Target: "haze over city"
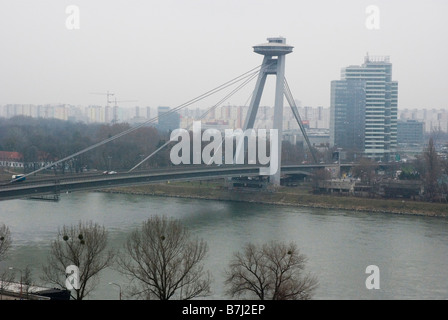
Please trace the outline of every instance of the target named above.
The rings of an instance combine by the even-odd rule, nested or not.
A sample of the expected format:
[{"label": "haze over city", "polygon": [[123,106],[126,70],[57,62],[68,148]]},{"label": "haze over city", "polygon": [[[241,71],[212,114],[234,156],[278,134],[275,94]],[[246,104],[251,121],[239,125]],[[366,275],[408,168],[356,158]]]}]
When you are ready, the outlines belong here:
[{"label": "haze over city", "polygon": [[[295,98],[305,105],[329,107],[330,103],[330,81],[339,79],[341,67],[363,63],[365,54],[389,56],[393,67],[393,79],[399,82],[398,108],[447,108],[445,93],[447,87],[448,47],[445,41],[448,25],[445,19],[448,3],[442,0],[418,1],[361,1],[357,0],[331,1],[235,1],[176,0],[166,1],[28,1],[4,1],[0,15],[0,36],[2,43],[0,66],[0,105],[19,103],[45,104],[50,103],[65,103],[78,105],[104,105],[107,98],[90,92],[114,92],[119,100],[138,100],[134,105],[157,107],[163,105],[174,107],[223,83],[261,64],[261,57],[253,52],[252,46],[266,42],[266,37],[283,36],[295,49],[286,59],[286,76]],[[379,10],[379,29],[369,30],[366,26],[366,7],[374,4]],[[79,29],[70,30],[65,26],[69,15],[65,10],[70,4],[79,7]],[[253,89],[253,84],[229,100],[229,104],[244,105]],[[273,86],[268,82],[262,104],[272,106]],[[209,106],[219,99],[202,101],[199,107]]]},{"label": "haze over city", "polygon": [[[143,310],[175,319],[185,316],[286,318],[306,305],[279,304],[279,300],[439,300],[448,298],[448,103],[445,95],[448,87],[447,0],[327,0],[309,1],[287,0],[40,0],[2,1],[0,14],[0,300],[152,300]],[[157,311],[156,300],[179,300],[167,308],[165,301]],[[7,301],[0,302],[5,314]]]}]

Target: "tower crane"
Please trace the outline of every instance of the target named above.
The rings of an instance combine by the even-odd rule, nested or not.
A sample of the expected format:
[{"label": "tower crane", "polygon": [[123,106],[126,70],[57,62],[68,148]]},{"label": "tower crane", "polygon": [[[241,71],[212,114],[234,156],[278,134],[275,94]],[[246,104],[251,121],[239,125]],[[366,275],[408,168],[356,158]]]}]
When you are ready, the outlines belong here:
[{"label": "tower crane", "polygon": [[[106,101],[106,121],[108,121],[108,117],[107,114],[109,114],[110,110],[109,108],[111,107],[110,104],[114,103],[114,106],[112,107],[113,111],[113,114],[111,122],[114,124],[117,122],[118,118],[118,113],[117,115],[118,107],[118,103],[121,102],[135,102],[138,100],[122,100],[118,101],[116,97],[114,93],[107,91],[105,92],[90,92],[90,94],[101,95],[105,95],[107,99]],[[110,97],[115,96],[113,101]]]},{"label": "tower crane", "polygon": [[116,97],[114,100],[114,102],[116,107],[118,107],[117,103],[122,102],[138,102],[138,100],[121,100],[117,101]]},{"label": "tower crane", "polygon": [[136,102],[139,100],[122,100],[118,101],[115,96],[114,101],[115,103],[113,109],[113,117],[112,122],[113,124],[117,123],[118,117],[118,103],[121,102]]},{"label": "tower crane", "polygon": [[106,93],[102,92],[91,92],[90,94],[102,95],[106,95],[107,98],[106,103],[107,101],[107,105],[108,107],[111,102],[112,104],[112,101],[108,98],[115,95],[113,94],[115,93],[110,93],[108,90]]}]

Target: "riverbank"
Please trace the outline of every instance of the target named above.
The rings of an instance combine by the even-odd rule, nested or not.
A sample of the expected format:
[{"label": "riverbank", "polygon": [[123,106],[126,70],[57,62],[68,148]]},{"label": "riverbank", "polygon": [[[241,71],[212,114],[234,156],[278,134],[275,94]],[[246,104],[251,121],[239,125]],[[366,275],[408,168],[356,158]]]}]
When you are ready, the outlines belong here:
[{"label": "riverbank", "polygon": [[448,204],[422,202],[407,200],[376,199],[329,195],[321,195],[311,194],[309,186],[287,187],[281,187],[275,192],[231,191],[226,188],[219,182],[178,182],[176,183],[156,184],[143,186],[125,187],[101,190],[101,192],[155,196],[188,198],[210,200],[249,202],[274,205],[279,205],[348,210],[355,211],[418,215],[429,216],[448,217]]}]

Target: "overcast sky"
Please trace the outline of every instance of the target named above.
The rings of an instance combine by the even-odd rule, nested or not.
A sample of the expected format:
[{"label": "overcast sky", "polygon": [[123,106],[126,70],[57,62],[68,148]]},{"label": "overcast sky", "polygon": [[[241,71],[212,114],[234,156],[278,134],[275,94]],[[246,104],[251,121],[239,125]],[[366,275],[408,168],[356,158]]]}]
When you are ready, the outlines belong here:
[{"label": "overcast sky", "polygon": [[[63,103],[81,105],[104,105],[107,98],[90,92],[114,92],[118,100],[139,100],[134,105],[156,107],[160,105],[175,107],[261,64],[262,57],[254,53],[251,46],[266,42],[266,37],[283,36],[295,50],[286,58],[286,77],[295,98],[308,106],[330,106],[330,81],[339,79],[341,67],[363,64],[364,55],[388,55],[393,65],[393,79],[399,82],[399,108],[448,108],[447,94],[448,84],[448,0],[339,0],[302,1],[296,0],[109,0],[38,1],[34,0],[0,0],[0,104],[17,103]],[[379,30],[368,30],[365,23],[369,16],[366,12],[367,5],[376,5],[380,11]],[[79,9],[79,29],[69,30],[66,26],[66,7],[75,4]],[[254,81],[248,88],[225,103],[244,105],[254,87]],[[267,84],[262,104],[271,106],[274,80],[270,79]],[[222,95],[197,104],[202,107],[216,103],[221,99]]]}]

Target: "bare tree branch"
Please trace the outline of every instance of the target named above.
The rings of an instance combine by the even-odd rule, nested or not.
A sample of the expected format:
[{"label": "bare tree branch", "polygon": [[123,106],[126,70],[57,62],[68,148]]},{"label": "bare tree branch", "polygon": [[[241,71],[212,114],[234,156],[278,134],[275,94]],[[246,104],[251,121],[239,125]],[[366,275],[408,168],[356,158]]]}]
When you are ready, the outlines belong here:
[{"label": "bare tree branch", "polygon": [[0,223],[0,261],[4,260],[6,257],[8,251],[11,246],[12,241],[11,234],[9,228],[9,227],[2,223],[1,225]]},{"label": "bare tree branch", "polygon": [[202,263],[208,250],[207,244],[203,240],[191,239],[189,232],[183,227],[179,221],[162,217],[154,216],[143,223],[142,227],[134,231],[129,237],[124,247],[124,253],[119,255],[117,262],[119,271],[130,279],[131,284],[129,290],[130,294],[147,299],[155,298],[160,300],[177,299],[190,299],[209,295],[211,279],[209,273],[204,271]]},{"label": "bare tree branch", "polygon": [[112,265],[115,253],[111,250],[107,250],[108,234],[104,227],[90,221],[91,222],[79,222],[79,224],[74,226],[64,226],[58,231],[57,240],[54,240],[51,245],[51,251],[47,265],[43,266],[43,273],[42,280],[56,285],[62,288],[66,288],[65,281],[65,271],[67,266],[74,265],[79,268],[79,289],[74,289],[72,293],[72,297],[77,300],[81,300],[89,294],[97,285],[99,273],[104,269]]},{"label": "bare tree branch", "polygon": [[287,245],[285,243],[272,242],[259,246],[249,243],[244,248],[243,253],[235,253],[233,259],[229,264],[229,268],[226,272],[227,276],[225,283],[227,287],[226,293],[232,297],[244,297],[253,298],[254,296],[261,300],[269,299],[276,300],[296,300],[311,299],[318,284],[317,279],[313,276],[309,274],[303,276],[303,271],[307,260],[305,255],[301,254],[294,242]]}]

